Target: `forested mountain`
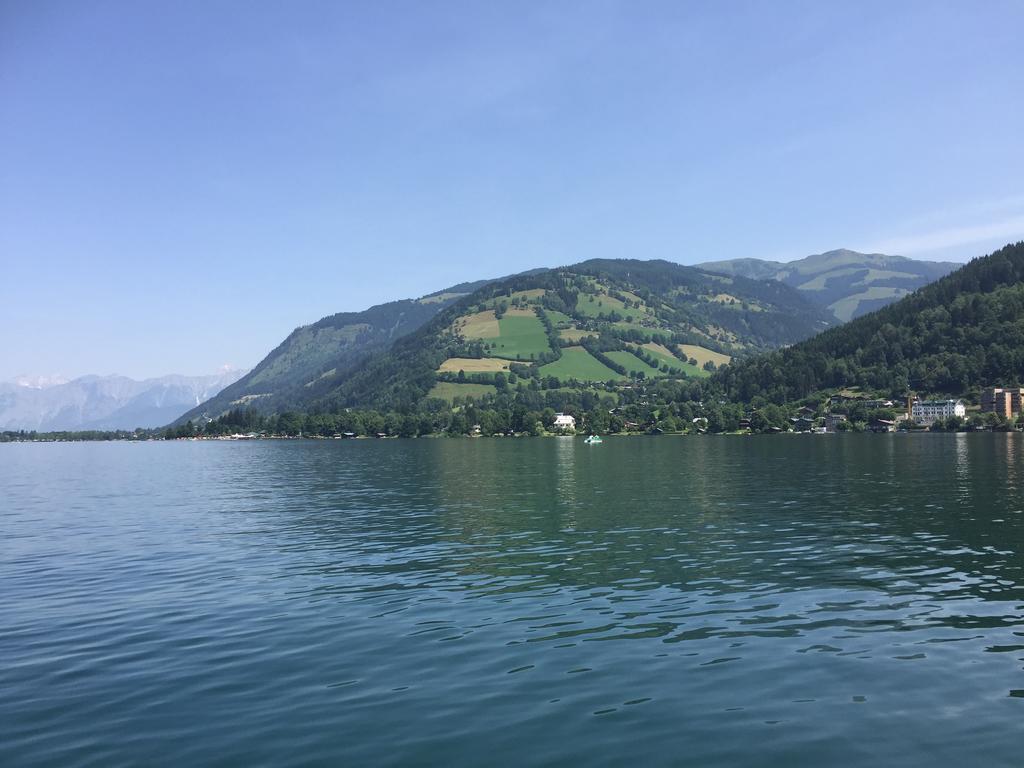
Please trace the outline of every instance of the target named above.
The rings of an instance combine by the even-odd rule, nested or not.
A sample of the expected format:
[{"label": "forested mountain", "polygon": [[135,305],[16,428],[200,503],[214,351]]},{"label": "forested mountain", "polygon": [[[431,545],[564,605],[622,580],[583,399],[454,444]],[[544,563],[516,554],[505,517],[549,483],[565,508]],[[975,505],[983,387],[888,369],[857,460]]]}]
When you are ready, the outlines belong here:
[{"label": "forested mountain", "polygon": [[697,266],[705,270],[755,279],[774,279],[798,289],[813,302],[828,309],[842,322],[863,315],[894,302],[913,291],[951,272],[961,266],[955,263],[922,261],[882,254],[864,254],[843,248],[785,263],[748,258],[703,263]]},{"label": "forested mountain", "polygon": [[40,385],[27,381],[0,384],[0,429],[49,431],[70,430],[102,430],[148,428],[164,425],[204,400],[213,396],[243,375],[244,371],[231,370],[208,376],[188,376],[172,375],[140,381],[121,376],[87,376],[51,384],[44,382]]},{"label": "forested mountain", "polygon": [[309,400],[309,395],[319,380],[343,376],[373,353],[386,348],[397,339],[415,330],[460,298],[478,289],[489,281],[481,280],[451,287],[417,299],[401,300],[374,306],[364,311],[337,313],[295,330],[250,372],[209,400],[201,403],[180,417],[179,421],[214,418],[231,409],[241,407],[267,412],[284,409]]},{"label": "forested mountain", "polygon": [[730,398],[746,402],[759,395],[779,403],[797,400],[819,390],[857,386],[898,397],[911,390],[931,394],[960,395],[984,386],[1018,385],[1024,382],[1024,242],[1018,242],[971,263],[896,303],[789,348],[731,366],[715,377]]},{"label": "forested mountain", "polygon": [[803,339],[835,323],[832,317],[783,284],[720,275],[663,261],[592,260],[568,267],[519,276],[487,285],[438,314],[428,324],[346,374],[323,377],[302,393],[308,397],[290,403],[293,409],[333,411],[351,407],[402,409],[418,407],[426,400],[450,402],[539,388],[581,392],[596,383],[662,378],[705,378],[711,369],[735,356],[754,354]]}]

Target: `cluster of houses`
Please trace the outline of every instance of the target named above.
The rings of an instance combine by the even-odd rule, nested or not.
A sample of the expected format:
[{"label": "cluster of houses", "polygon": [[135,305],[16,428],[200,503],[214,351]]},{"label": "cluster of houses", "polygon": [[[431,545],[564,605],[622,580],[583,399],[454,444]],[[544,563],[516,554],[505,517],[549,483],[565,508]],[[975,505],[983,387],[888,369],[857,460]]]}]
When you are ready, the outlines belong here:
[{"label": "cluster of houses", "polygon": [[[911,422],[924,428],[953,417],[967,419],[967,406],[962,399],[921,399],[911,394],[907,398],[905,410],[893,420],[875,418],[867,425],[870,430],[876,432],[890,432],[895,430],[901,422]],[[981,413],[995,413],[1008,420],[1019,418],[1024,411],[1024,388],[995,387],[984,390],[981,395],[980,408]],[[801,409],[797,417],[791,420],[796,431],[833,432],[841,430],[840,425],[847,420],[847,416],[840,413],[828,413],[822,423],[816,422],[814,409],[805,407]],[[868,410],[893,409],[897,406],[892,400],[876,399],[866,399],[839,394],[830,398],[830,406],[857,404]]]},{"label": "cluster of houses", "polygon": [[[902,421],[911,421],[922,426],[929,426],[937,421],[953,416],[965,417],[966,407],[962,400],[923,400],[910,396],[907,401],[906,410],[891,420],[876,417],[867,424],[869,431],[882,433],[895,431]],[[802,432],[833,433],[841,431],[849,420],[846,414],[832,411],[818,420],[815,409],[804,406],[791,421],[794,431]],[[894,401],[886,399],[868,399],[839,394],[830,397],[830,407],[843,406],[855,403],[868,411],[893,409],[897,406]]]},{"label": "cluster of houses", "polygon": [[[913,395],[909,395],[906,402],[906,410],[893,420],[873,418],[867,428],[873,432],[894,432],[901,422],[908,421],[922,427],[926,427],[953,417],[966,418],[966,405],[962,399],[920,399]],[[1008,420],[1020,417],[1024,410],[1024,388],[995,387],[984,390],[981,397],[981,413],[997,413]],[[844,413],[831,412],[819,419],[814,408],[803,406],[790,421],[795,432],[833,433],[841,431],[848,418]],[[894,401],[886,399],[867,399],[838,394],[830,399],[830,406],[845,405],[855,402],[869,411],[893,409],[897,406]],[[556,432],[575,432],[576,420],[571,414],[557,413],[553,427]],[[740,422],[741,429],[750,427],[749,416]],[[705,420],[695,417],[694,424]],[[627,422],[627,428],[637,426]]]}]

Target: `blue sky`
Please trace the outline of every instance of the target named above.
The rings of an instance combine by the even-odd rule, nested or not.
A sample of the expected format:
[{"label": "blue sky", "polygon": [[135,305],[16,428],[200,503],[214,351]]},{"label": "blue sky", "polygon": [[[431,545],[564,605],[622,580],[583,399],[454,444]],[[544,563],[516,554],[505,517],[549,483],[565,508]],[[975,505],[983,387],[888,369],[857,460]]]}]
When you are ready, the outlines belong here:
[{"label": "blue sky", "polygon": [[1024,236],[1024,45],[1024,5],[1019,2],[789,3],[573,2],[10,2],[0,10],[0,381],[22,373],[121,373],[133,376],[211,372],[223,364],[253,366],[293,328],[331,313],[429,292],[453,283],[597,257],[663,258],[685,263],[746,256],[786,260],[839,247],[962,261]]}]

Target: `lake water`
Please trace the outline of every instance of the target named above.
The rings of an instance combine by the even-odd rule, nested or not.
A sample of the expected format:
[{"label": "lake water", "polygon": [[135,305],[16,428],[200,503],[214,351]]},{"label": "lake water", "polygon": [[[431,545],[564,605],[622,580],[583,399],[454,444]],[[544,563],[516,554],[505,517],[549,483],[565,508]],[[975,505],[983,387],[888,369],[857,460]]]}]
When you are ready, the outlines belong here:
[{"label": "lake water", "polygon": [[0,765],[318,764],[819,766],[1019,766],[1024,758],[1024,446],[1021,434],[609,438],[598,447],[573,439],[0,445]]}]

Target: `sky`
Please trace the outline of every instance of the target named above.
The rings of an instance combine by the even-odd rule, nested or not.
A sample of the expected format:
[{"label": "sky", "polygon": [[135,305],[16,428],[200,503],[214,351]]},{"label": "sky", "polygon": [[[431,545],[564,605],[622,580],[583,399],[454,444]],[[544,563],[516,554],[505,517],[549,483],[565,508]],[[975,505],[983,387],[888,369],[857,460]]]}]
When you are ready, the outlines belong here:
[{"label": "sky", "polygon": [[492,2],[396,1],[300,2],[0,1],[0,381],[22,374],[125,374],[136,378],[255,365],[294,328],[330,314],[428,293],[452,284],[596,257],[663,258],[685,264],[744,256],[786,261],[839,247],[962,262],[1024,237],[1024,2],[923,2]]}]

